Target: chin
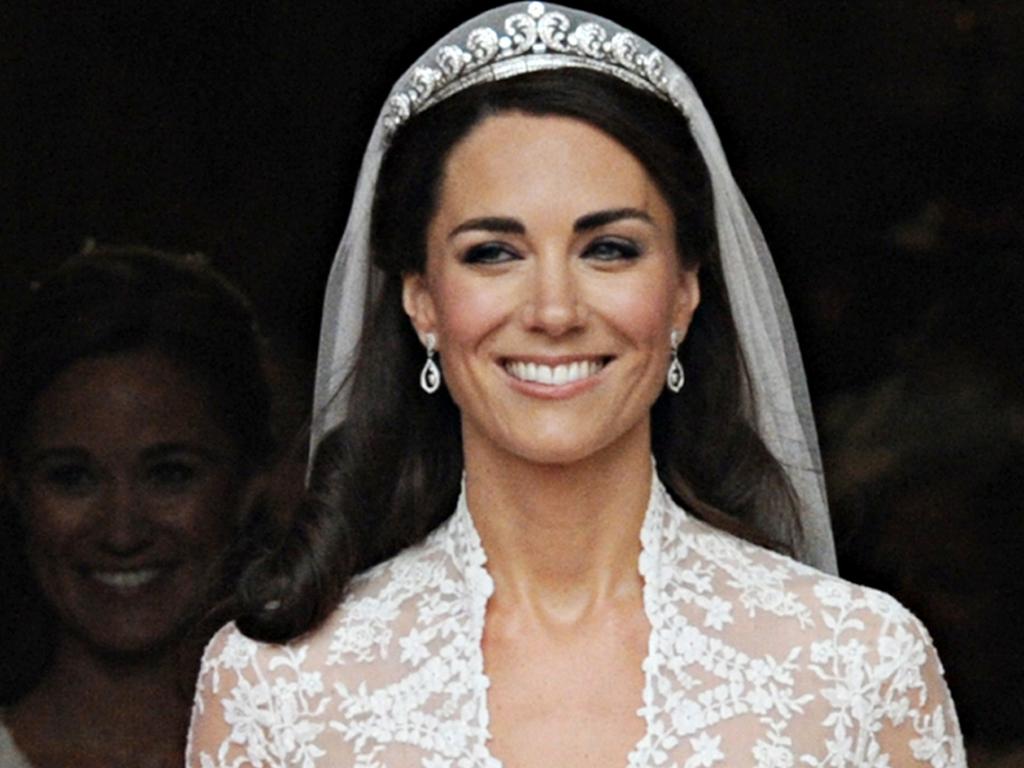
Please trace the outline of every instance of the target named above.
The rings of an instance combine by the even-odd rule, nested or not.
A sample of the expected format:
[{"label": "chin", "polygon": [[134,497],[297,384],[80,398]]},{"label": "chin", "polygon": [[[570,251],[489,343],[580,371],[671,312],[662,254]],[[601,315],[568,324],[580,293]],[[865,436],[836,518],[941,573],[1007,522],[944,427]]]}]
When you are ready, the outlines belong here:
[{"label": "chin", "polygon": [[177,645],[189,630],[191,618],[197,616],[201,606],[193,599],[180,599],[201,589],[196,585],[172,583],[148,593],[124,597],[95,590],[91,583],[79,584],[79,589],[69,589],[58,595],[51,594],[50,604],[68,634],[77,638],[96,655],[110,659],[146,658],[161,654]]},{"label": "chin", "polygon": [[580,434],[577,430],[576,434],[560,431],[556,434],[538,436],[536,432],[527,439],[517,440],[513,446],[508,446],[511,452],[532,463],[544,465],[569,465],[584,461],[606,449],[614,440],[593,438]]},{"label": "chin", "polygon": [[76,629],[76,633],[101,656],[124,659],[152,657],[176,646],[185,634],[184,628],[166,620],[166,617],[119,617],[102,626],[91,624],[79,625]]}]

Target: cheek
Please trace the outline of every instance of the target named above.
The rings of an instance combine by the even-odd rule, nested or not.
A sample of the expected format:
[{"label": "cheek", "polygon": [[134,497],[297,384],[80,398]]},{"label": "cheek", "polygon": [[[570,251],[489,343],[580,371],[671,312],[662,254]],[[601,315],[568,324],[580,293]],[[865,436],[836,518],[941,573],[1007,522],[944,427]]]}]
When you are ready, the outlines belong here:
[{"label": "cheek", "polygon": [[439,281],[435,288],[435,304],[437,311],[440,335],[444,346],[441,350],[443,360],[446,352],[450,361],[462,351],[469,351],[476,347],[488,334],[514,311],[514,294],[509,286],[500,285],[500,281],[486,281],[467,279],[448,278]]},{"label": "cheek", "polygon": [[655,346],[665,342],[667,351],[667,338],[673,319],[673,294],[670,281],[639,280],[603,291],[596,295],[592,303],[593,308],[601,314],[623,334],[642,346]]},{"label": "cheek", "polygon": [[30,553],[59,552],[81,540],[87,533],[90,521],[95,517],[93,500],[56,498],[48,494],[29,491],[26,498],[23,513],[23,523]]}]

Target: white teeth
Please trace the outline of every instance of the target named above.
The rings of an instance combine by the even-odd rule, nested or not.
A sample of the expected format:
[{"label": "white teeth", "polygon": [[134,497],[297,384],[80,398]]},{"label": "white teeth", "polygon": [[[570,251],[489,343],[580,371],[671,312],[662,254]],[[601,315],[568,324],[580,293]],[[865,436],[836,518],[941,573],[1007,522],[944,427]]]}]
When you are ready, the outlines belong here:
[{"label": "white teeth", "polygon": [[599,361],[576,361],[569,364],[563,364],[552,366],[530,362],[509,361],[505,363],[505,370],[515,378],[522,381],[557,386],[575,382],[596,375],[603,367],[603,363]]},{"label": "white teeth", "polygon": [[106,585],[118,589],[131,589],[140,587],[152,581],[163,571],[159,568],[146,568],[129,571],[110,571],[106,572],[98,571],[92,572],[93,578]]}]

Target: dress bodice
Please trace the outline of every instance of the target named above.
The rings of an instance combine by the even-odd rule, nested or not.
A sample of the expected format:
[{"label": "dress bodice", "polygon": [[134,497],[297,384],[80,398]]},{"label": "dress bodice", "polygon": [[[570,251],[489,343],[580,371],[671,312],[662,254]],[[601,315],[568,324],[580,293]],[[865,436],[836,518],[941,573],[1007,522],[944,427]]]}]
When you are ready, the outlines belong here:
[{"label": "dress bodice", "polygon": [[[924,627],[905,609],[885,594],[850,584],[722,532],[684,513],[656,479],[642,528],[639,570],[644,582],[644,607],[651,626],[642,699],[636,703],[647,730],[628,757],[628,768],[675,768],[819,766],[965,766],[962,738],[935,651]],[[246,766],[356,766],[368,768],[501,768],[489,750],[488,680],[481,647],[487,602],[495,587],[486,567],[486,557],[463,494],[452,517],[423,542],[358,577],[343,604],[313,633],[285,645],[257,644],[229,624],[211,641],[201,665],[187,765],[204,768]]]}]

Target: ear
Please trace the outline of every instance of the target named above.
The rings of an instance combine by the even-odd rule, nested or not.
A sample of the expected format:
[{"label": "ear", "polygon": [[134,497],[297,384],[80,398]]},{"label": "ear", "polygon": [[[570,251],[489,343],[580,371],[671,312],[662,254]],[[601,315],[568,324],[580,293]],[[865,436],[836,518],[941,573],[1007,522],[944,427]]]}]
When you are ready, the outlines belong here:
[{"label": "ear", "polygon": [[408,273],[403,276],[403,291],[402,295],[403,307],[410,319],[418,335],[422,338],[429,332],[435,332],[437,319],[435,305],[424,273]]},{"label": "ear", "polygon": [[688,329],[694,313],[699,305],[700,301],[700,290],[698,268],[681,269],[679,273],[679,284],[676,289],[676,293],[673,312],[673,328],[685,334]]}]

